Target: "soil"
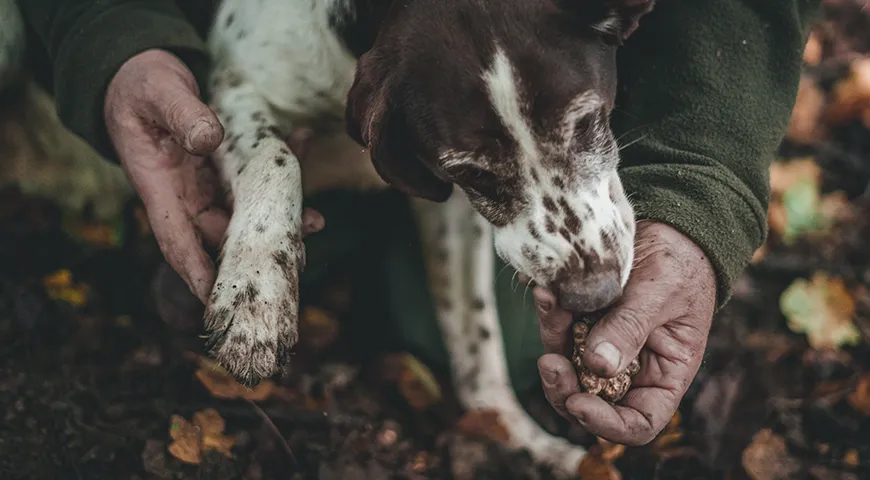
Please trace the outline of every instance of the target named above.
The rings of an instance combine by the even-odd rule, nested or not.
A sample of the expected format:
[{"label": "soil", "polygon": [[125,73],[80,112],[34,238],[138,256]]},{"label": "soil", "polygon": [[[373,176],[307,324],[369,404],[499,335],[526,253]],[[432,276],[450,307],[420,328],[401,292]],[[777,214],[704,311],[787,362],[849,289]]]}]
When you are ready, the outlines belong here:
[{"label": "soil", "polygon": [[[310,328],[288,374],[267,400],[229,399],[202,383],[201,340],[186,330],[168,327],[150,296],[161,258],[154,240],[142,226],[140,207],[132,201],[123,215],[123,243],[105,248],[72,235],[56,205],[6,188],[0,196],[0,479],[343,479],[420,478],[545,479],[551,475],[533,467],[526,453],[512,453],[456,425],[461,415],[441,377],[441,400],[427,399],[432,386],[408,390],[408,380],[401,372],[407,359],[393,352],[349,353],[340,326],[346,292],[339,283],[312,302],[323,317]],[[703,366],[670,426],[649,446],[623,449],[589,437],[584,440],[605,466],[583,478],[666,479],[870,479],[870,242],[870,132],[858,119],[830,130],[824,142],[807,146],[783,142],[782,157],[813,156],[823,171],[824,191],[844,190],[857,215],[820,237],[803,238],[789,245],[772,234],[763,257],[749,267],[726,308],[717,315]],[[812,349],[805,335],[790,331],[777,299],[795,279],[809,277],[818,271],[841,277],[856,300],[854,323],[862,337],[857,344],[837,350]],[[189,419],[211,407],[226,421],[225,434],[232,437],[230,455],[203,448],[198,465],[184,462],[169,450],[178,427],[173,415]],[[526,400],[530,410],[545,426],[564,428],[539,395]],[[844,29],[849,54],[870,47],[869,30]],[[45,278],[63,269],[73,274],[64,294],[46,287]],[[851,2],[828,2],[828,19],[855,18],[841,13]],[[842,68],[825,76],[828,83],[849,74]],[[85,303],[76,301],[77,285],[86,285]],[[842,53],[827,40],[825,56]]]}]

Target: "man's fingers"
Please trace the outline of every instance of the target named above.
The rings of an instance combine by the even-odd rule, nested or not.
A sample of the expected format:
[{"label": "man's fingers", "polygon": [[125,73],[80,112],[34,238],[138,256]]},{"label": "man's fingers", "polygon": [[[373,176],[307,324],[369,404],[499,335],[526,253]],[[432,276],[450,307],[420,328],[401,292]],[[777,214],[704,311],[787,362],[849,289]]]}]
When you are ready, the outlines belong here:
[{"label": "man's fingers", "polygon": [[536,312],[540,326],[540,333],[545,353],[555,353],[567,356],[571,351],[571,335],[572,315],[559,307],[555,297],[550,291],[537,286],[533,291],[536,308]]},{"label": "man's fingers", "polygon": [[590,433],[612,442],[630,446],[643,445],[653,440],[663,429],[672,417],[678,406],[679,400],[666,390],[657,388],[634,388],[628,392],[621,405],[611,405],[598,396],[582,393],[573,395],[566,400],[566,410]]},{"label": "man's fingers", "polygon": [[321,231],[325,226],[325,219],[318,211],[310,208],[304,208],[302,216],[302,233],[303,237]]},{"label": "man's fingers", "polygon": [[570,361],[562,355],[551,353],[538,358],[538,367],[542,382],[542,388],[547,399],[554,409],[566,419],[572,419],[566,409],[565,402],[570,396],[579,392],[578,378]]},{"label": "man's fingers", "polygon": [[208,207],[196,216],[196,224],[200,231],[202,238],[209,247],[216,249],[220,248],[229,224],[230,216],[226,211],[215,207]]},{"label": "man's fingers", "polygon": [[180,81],[174,88],[167,87],[154,91],[160,98],[150,99],[157,113],[157,119],[176,141],[181,146],[189,153],[196,156],[206,156],[219,147],[224,135],[223,127],[214,112],[192,91]]},{"label": "man's fingers", "polygon": [[673,283],[659,275],[653,275],[645,268],[637,268],[628,282],[621,300],[600,320],[592,328],[587,339],[587,346],[583,361],[594,373],[607,377],[612,377],[624,370],[638,354],[652,331],[670,318],[669,304],[675,293]]}]

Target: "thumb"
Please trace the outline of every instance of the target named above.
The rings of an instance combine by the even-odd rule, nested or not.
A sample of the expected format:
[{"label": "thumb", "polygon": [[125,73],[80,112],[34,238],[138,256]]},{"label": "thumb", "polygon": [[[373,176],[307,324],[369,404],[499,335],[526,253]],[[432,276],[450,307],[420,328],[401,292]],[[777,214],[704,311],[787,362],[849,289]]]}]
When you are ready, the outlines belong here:
[{"label": "thumb", "polygon": [[625,370],[630,362],[637,356],[654,329],[660,326],[659,318],[665,299],[669,296],[650,292],[639,295],[627,289],[622,301],[593,326],[587,338],[587,346],[583,361],[585,365],[598,375],[610,378]]},{"label": "thumb", "polygon": [[163,98],[154,98],[150,103],[156,110],[156,118],[182,148],[192,155],[201,157],[209,154],[218,148],[224,137],[224,129],[216,115],[206,104],[201,101],[195,89],[190,87],[190,83],[179,77],[178,81],[159,90],[157,94]]}]

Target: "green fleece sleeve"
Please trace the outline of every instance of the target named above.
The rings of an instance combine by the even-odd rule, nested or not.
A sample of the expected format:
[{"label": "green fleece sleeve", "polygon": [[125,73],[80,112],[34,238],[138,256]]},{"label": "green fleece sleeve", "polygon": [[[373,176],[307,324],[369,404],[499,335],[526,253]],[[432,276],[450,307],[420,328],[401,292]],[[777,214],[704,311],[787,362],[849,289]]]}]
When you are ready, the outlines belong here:
[{"label": "green fleece sleeve", "polygon": [[106,131],[103,113],[104,98],[109,82],[124,62],[139,53],[154,48],[164,49],[178,56],[193,72],[201,86],[205,80],[209,61],[202,38],[173,0],[19,0],[19,6],[26,20],[45,45],[52,65],[53,88],[60,118],[66,126],[93,146],[99,153],[112,160],[116,160],[116,154]]},{"label": "green fleece sleeve", "polygon": [[785,130],[795,101],[801,66],[803,46],[819,10],[819,1],[770,0],[658,1],[654,11],[642,19],[639,28],[618,54],[619,84],[616,107],[612,120],[615,133],[626,146],[622,153],[621,176],[639,217],[669,224],[695,241],[709,256],[718,276],[718,304],[726,303],[734,283],[767,235],[767,208],[769,200],[769,166]]}]

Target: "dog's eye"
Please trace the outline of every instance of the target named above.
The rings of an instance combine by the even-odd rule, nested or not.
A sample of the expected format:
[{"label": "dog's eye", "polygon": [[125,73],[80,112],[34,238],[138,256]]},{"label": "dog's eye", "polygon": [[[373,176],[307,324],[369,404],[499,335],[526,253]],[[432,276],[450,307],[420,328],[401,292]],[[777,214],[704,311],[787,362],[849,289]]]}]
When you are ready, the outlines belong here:
[{"label": "dog's eye", "polygon": [[494,198],[497,192],[499,183],[497,175],[493,172],[479,165],[467,163],[452,166],[447,169],[447,174],[453,181],[467,189],[470,189],[483,197]]},{"label": "dog's eye", "polygon": [[589,114],[591,115],[586,115],[581,118],[576,122],[574,130],[574,138],[582,138],[587,136],[592,133],[597,123],[598,115],[596,114]]}]

